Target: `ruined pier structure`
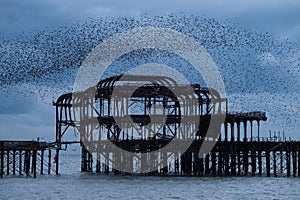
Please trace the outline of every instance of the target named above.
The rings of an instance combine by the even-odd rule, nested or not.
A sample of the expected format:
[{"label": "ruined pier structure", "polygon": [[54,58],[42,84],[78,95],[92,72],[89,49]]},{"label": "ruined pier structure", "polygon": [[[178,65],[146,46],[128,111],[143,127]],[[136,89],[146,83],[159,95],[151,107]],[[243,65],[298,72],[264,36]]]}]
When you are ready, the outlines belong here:
[{"label": "ruined pier structure", "polygon": [[[63,141],[63,137],[69,127],[76,126],[80,133],[82,149],[82,161],[81,170],[85,172],[92,171],[99,173],[123,173],[115,163],[124,165],[126,170],[139,173],[153,168],[157,170],[144,174],[204,176],[205,175],[246,176],[264,175],[269,176],[300,176],[300,143],[295,141],[287,141],[283,135],[273,135],[262,137],[260,131],[261,122],[267,120],[266,112],[229,113],[226,108],[224,113],[222,113],[227,105],[227,99],[222,98],[214,89],[202,88],[197,84],[187,86],[178,84],[172,79],[165,77],[146,77],[126,75],[113,77],[100,81],[97,85],[82,92],[65,94],[59,97],[54,104],[56,108],[56,141],[58,145]],[[184,130],[191,128],[197,131],[193,136],[193,142],[185,152],[181,152],[175,148],[169,152],[156,152],[156,154],[138,154],[155,151],[171,143],[179,147],[186,142],[187,135],[179,131],[180,127]],[[225,114],[224,120],[216,134],[206,135],[212,115],[217,116]],[[211,152],[204,152],[199,158],[199,151],[203,143],[211,143],[217,141]],[[112,149],[107,147],[107,141],[128,152],[135,152],[135,156],[125,152],[116,154]],[[193,89],[192,94],[187,93],[188,87]],[[199,121],[195,121],[193,116],[199,116]],[[163,115],[167,120],[162,120]]]},{"label": "ruined pier structure", "polygon": [[[56,160],[55,173],[59,175],[59,154],[64,144],[71,144],[72,142],[66,140],[66,135],[74,133],[72,127],[80,133],[81,155],[81,172],[88,172],[123,174],[175,175],[194,176],[300,176],[300,142],[285,139],[284,135],[273,135],[260,132],[261,123],[267,120],[266,113],[260,111],[241,113],[228,113],[227,108],[227,99],[220,96],[216,90],[201,87],[197,84],[191,85],[180,85],[170,78],[126,75],[127,76],[117,76],[102,80],[95,86],[80,92],[69,93],[61,95],[54,104],[56,111],[56,141],[50,145],[39,143],[14,143],[10,141],[4,141],[0,143],[1,152],[0,167],[1,177],[6,174],[15,174],[18,168],[18,173],[36,176],[36,162],[40,159],[40,173],[44,173],[43,166],[48,163],[48,173],[51,173],[51,149],[55,149]],[[213,118],[221,123],[211,131],[209,124]],[[209,152],[199,150],[204,145],[214,145],[213,149]],[[193,138],[187,149],[179,148],[185,145],[189,138]],[[173,146],[167,152],[159,150],[169,145]],[[115,151],[112,145],[125,151],[120,153]],[[45,161],[44,152],[47,148],[48,152],[48,160]]]},{"label": "ruined pier structure", "polygon": [[49,174],[55,170],[51,170],[51,163],[53,163],[51,159],[51,149],[56,147],[54,143],[50,144],[50,143],[35,141],[0,141],[0,177],[3,178],[7,176],[14,175],[36,178],[37,174]]}]

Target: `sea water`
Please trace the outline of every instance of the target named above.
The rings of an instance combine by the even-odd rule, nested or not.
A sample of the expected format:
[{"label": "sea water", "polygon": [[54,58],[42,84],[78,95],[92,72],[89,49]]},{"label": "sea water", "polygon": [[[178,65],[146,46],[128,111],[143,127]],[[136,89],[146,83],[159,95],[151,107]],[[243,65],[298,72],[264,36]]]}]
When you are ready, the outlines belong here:
[{"label": "sea water", "polygon": [[94,173],[80,173],[80,155],[61,154],[60,159],[60,176],[52,175],[39,175],[36,179],[13,176],[6,177],[0,180],[0,199],[97,199],[245,199],[300,199],[300,178],[289,178],[283,177],[279,178],[269,177],[170,177],[148,176],[127,176],[101,175]]}]

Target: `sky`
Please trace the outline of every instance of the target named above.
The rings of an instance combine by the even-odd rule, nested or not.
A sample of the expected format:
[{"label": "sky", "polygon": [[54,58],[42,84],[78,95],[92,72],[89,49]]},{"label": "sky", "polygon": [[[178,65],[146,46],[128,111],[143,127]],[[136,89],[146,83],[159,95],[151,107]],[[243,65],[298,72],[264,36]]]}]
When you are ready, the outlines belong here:
[{"label": "sky", "polygon": [[137,17],[145,14],[152,15],[160,15],[172,13],[178,14],[183,13],[202,15],[219,19],[229,20],[237,23],[247,28],[256,29],[263,32],[270,32],[276,37],[283,39],[287,38],[292,41],[300,41],[300,14],[299,10],[300,6],[300,2],[296,0],[267,0],[263,1],[257,0],[217,0],[213,1],[207,0],[187,0],[183,1],[165,0],[140,1],[140,0],[125,1],[113,0],[108,1],[90,0],[83,1],[79,0],[66,0],[62,1],[58,0],[2,0],[0,3],[0,33],[3,35],[18,34],[25,31],[26,33],[54,26],[69,24],[92,17],[121,16],[126,16]]},{"label": "sky", "polygon": [[[0,0],[0,37],[6,38],[10,37],[14,38],[22,34],[29,35],[33,34],[37,31],[46,30],[57,27],[84,21],[89,18],[113,17],[122,16],[139,17],[145,15],[153,16],[158,15],[175,14],[173,15],[191,14],[213,18],[238,24],[241,27],[264,33],[268,32],[275,38],[281,41],[289,40],[300,46],[300,1],[294,0],[267,0],[263,1],[259,0],[217,0],[213,1],[209,0],[187,0],[183,1],[167,0],[157,0],[147,1],[135,0],[131,1],[127,0],[109,0],[111,1],[88,0],[84,1],[78,0]],[[20,95],[12,100],[3,90],[0,99],[0,139],[31,139],[39,137],[43,137],[47,140],[53,140],[55,128],[54,108],[41,102],[31,99],[30,94],[25,98]]]}]

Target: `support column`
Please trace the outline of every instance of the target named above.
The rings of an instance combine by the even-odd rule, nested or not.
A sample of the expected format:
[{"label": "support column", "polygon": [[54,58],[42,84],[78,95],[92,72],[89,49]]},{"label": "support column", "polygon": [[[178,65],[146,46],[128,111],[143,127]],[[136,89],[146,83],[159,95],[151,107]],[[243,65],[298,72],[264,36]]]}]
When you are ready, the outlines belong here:
[{"label": "support column", "polygon": [[15,175],[16,167],[16,150],[13,150],[13,175]]},{"label": "support column", "polygon": [[223,152],[219,150],[218,155],[218,173],[217,171],[218,176],[222,176],[223,170]]},{"label": "support column", "polygon": [[259,151],[258,152],[258,164],[259,172],[259,176],[262,176],[262,160],[261,153],[263,152]]},{"label": "support column", "polygon": [[216,152],[214,151],[213,150],[211,154],[212,166],[212,170],[211,168],[212,175],[216,175]]},{"label": "support column", "polygon": [[287,177],[290,177],[290,151],[287,150],[286,153],[286,163]]},{"label": "support column", "polygon": [[7,175],[9,175],[9,169],[10,165],[9,167],[10,163],[9,155],[10,153],[8,149],[7,152],[7,166],[6,170],[7,168],[6,172],[7,170]]},{"label": "support column", "polygon": [[300,177],[300,150],[298,150],[298,177]]},{"label": "support column", "polygon": [[297,162],[296,161],[296,152],[294,149],[292,152],[292,157],[293,161],[292,159],[293,165],[293,176],[296,177]]},{"label": "support column", "polygon": [[203,164],[203,158],[202,156],[199,160],[200,167],[199,168],[200,173],[198,174],[201,176],[203,176],[204,165]]},{"label": "support column", "polygon": [[59,175],[59,149],[56,149],[56,156],[55,154],[56,158],[56,175]]},{"label": "support column", "polygon": [[248,176],[248,173],[249,169],[248,171],[249,166],[248,159],[248,151],[243,151],[243,155],[244,165],[245,176]]},{"label": "support column", "polygon": [[237,141],[240,142],[241,141],[240,138],[240,121],[238,121],[237,124]]},{"label": "support column", "polygon": [[229,155],[227,150],[224,152],[225,156],[224,161],[225,159],[225,175],[228,176],[229,176],[229,168],[230,170],[229,161]]},{"label": "support column", "polygon": [[258,142],[260,142],[260,122],[261,121],[257,120],[258,132]]},{"label": "support column", "polygon": [[3,178],[4,172],[4,146],[3,148],[4,144],[2,142],[1,147],[2,145],[1,150],[1,159],[0,163],[1,161],[0,174],[1,178]]},{"label": "support column", "polygon": [[252,171],[251,176],[255,176],[256,172],[256,155],[255,157],[256,152],[257,151],[253,150],[251,152],[251,165]]},{"label": "support column", "polygon": [[236,155],[236,150],[235,149],[231,151],[231,174],[232,176],[236,176],[236,157],[235,153]]},{"label": "support column", "polygon": [[22,150],[19,150],[19,174],[21,177],[22,173]]},{"label": "support column", "polygon": [[251,119],[250,124],[250,135],[251,133],[250,138],[251,143],[253,140],[253,122]]},{"label": "support column", "polygon": [[40,172],[41,176],[43,174],[44,166],[44,149],[42,149],[41,152],[41,161]]},{"label": "support column", "polygon": [[281,148],[280,153],[280,172],[282,176],[283,173],[283,153]]},{"label": "support column", "polygon": [[36,164],[37,158],[37,150],[33,150],[32,159],[32,167],[33,171],[32,169],[33,173],[33,177],[36,178],[36,166],[37,162]]},{"label": "support column", "polygon": [[205,174],[208,175],[210,174],[209,163],[209,153],[207,153],[205,159]]},{"label": "support column", "polygon": [[243,121],[244,129],[244,137],[243,141],[246,142],[247,140],[247,121]]},{"label": "support column", "polygon": [[48,174],[51,174],[51,149],[49,149],[48,156]]},{"label": "support column", "polygon": [[270,177],[270,152],[268,151],[265,152],[266,156],[266,163],[267,177]]},{"label": "support column", "polygon": [[276,158],[276,151],[273,151],[273,165],[274,177],[277,177],[277,171]]},{"label": "support column", "polygon": [[[96,168],[96,173],[100,173],[101,169],[100,171],[101,163],[101,159],[100,161],[101,157],[100,159],[100,154],[97,150],[97,154],[95,155],[97,155]],[[124,162],[124,159],[123,160]]]}]

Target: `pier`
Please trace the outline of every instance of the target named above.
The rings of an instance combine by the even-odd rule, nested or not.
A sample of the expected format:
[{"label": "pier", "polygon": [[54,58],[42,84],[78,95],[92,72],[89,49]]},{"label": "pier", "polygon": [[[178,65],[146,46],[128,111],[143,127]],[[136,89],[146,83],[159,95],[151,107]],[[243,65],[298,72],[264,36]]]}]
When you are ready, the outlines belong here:
[{"label": "pier", "polygon": [[[276,135],[262,136],[260,129],[261,124],[267,120],[266,112],[259,111],[240,113],[229,113],[227,109],[227,99],[221,98],[217,92],[211,89],[201,88],[199,84],[191,85],[193,96],[187,93],[187,86],[177,84],[174,80],[164,77],[139,77],[127,75],[113,77],[100,81],[96,86],[75,94],[70,93],[60,96],[54,104],[56,108],[56,143],[60,143],[68,128],[75,127],[79,128],[82,151],[81,171],[86,172],[128,174],[118,170],[118,166],[113,166],[121,163],[129,171],[146,174],[168,175],[207,176],[296,176],[300,177],[300,142],[286,139],[284,135]],[[178,131],[180,126],[193,127],[197,130],[192,142],[185,152],[175,150],[168,152],[160,152],[159,149],[169,144],[180,147],[186,143],[186,136]],[[217,116],[224,115],[224,120],[215,134],[207,135],[209,123],[213,115]],[[120,154],[109,148],[105,148],[110,142],[123,150],[136,153],[135,157],[125,152]],[[209,146],[212,141],[217,142],[212,150],[199,155],[199,151],[204,142]],[[135,81],[145,81],[145,85],[137,86],[131,83]],[[156,151],[156,154],[140,154],[139,153]],[[183,106],[179,104],[180,99],[184,102]],[[165,157],[163,166],[160,159]],[[117,86],[119,82],[125,83],[121,86]],[[227,110],[222,114],[224,106]],[[191,116],[199,116],[199,118],[191,118]],[[172,91],[177,90],[176,96]],[[154,167],[155,171],[148,171]],[[129,115],[131,120],[127,120]]]},{"label": "pier", "polygon": [[0,177],[3,178],[10,175],[14,175],[37,178],[37,174],[51,174],[52,168],[51,170],[52,156],[52,149],[55,145],[44,142],[34,141],[0,141]]},{"label": "pier", "polygon": [[[51,143],[32,141],[0,141],[1,154],[0,173],[2,178],[8,175],[36,176],[37,174],[52,173],[59,175],[59,154],[65,144],[81,143],[81,172],[108,173],[130,175],[134,174],[168,176],[237,176],[300,177],[300,142],[287,139],[284,133],[261,133],[260,127],[267,118],[266,112],[261,111],[230,113],[227,109],[227,99],[220,96],[215,90],[207,88],[201,88],[199,84],[189,85],[178,85],[176,81],[166,77],[133,76],[128,75],[124,76],[117,76],[102,80],[95,86],[81,92],[62,94],[54,104],[56,112],[56,140]],[[65,136],[76,131],[79,135],[78,141],[67,141]],[[209,151],[201,151],[203,145],[214,147]],[[55,169],[51,169],[51,161],[55,156]],[[187,141],[191,141],[188,147],[182,150]],[[210,123],[215,120],[215,126],[211,130]],[[141,85],[135,85],[136,81],[144,83]],[[165,147],[171,147],[166,150],[160,150]],[[125,171],[120,170],[120,164]],[[116,148],[123,150],[118,152]],[[47,151],[47,157],[43,154]]]}]

